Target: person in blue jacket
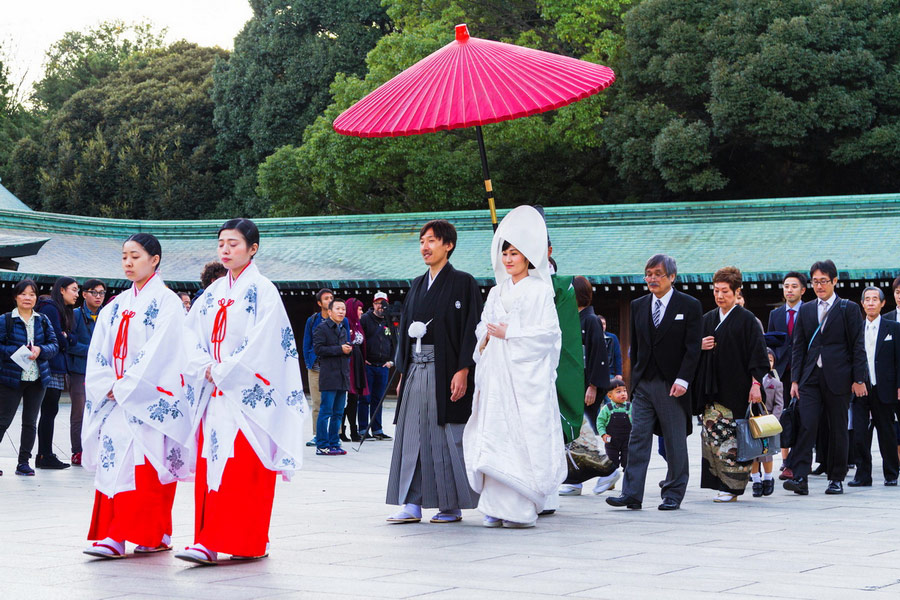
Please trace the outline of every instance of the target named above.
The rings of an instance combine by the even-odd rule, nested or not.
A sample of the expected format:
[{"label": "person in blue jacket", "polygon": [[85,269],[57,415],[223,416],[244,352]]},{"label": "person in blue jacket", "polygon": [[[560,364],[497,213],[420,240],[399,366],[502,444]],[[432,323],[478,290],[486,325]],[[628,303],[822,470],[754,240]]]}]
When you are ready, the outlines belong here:
[{"label": "person in blue jacket", "polygon": [[[34,311],[37,300],[37,285],[32,279],[22,279],[14,288],[16,307],[11,312],[0,315],[0,440],[2,440],[18,409],[19,402],[23,401],[22,427],[16,475],[32,476],[36,473],[28,464],[36,437],[36,423],[46,388],[51,378],[49,362],[58,352],[57,340],[52,325],[46,317]],[[24,346],[31,349],[28,367],[24,369],[10,357]]]},{"label": "person in blue jacket", "polygon": [[105,285],[100,279],[89,279],[84,284],[82,293],[83,303],[81,307],[74,309],[74,328],[70,337],[66,354],[69,379],[69,393],[71,401],[70,424],[70,434],[72,450],[71,465],[81,465],[82,452],[81,433],[85,400],[85,376],[87,356],[97,317],[107,295]]},{"label": "person in blue jacket", "polygon": [[52,288],[50,297],[39,297],[35,310],[50,319],[60,350],[49,362],[51,377],[42,401],[38,426],[38,450],[34,466],[43,469],[67,469],[71,464],[60,461],[53,452],[53,440],[55,419],[58,413],[60,397],[66,386],[67,365],[66,358],[70,335],[74,327],[74,306],[79,296],[79,285],[73,278],[63,276],[57,279]]}]

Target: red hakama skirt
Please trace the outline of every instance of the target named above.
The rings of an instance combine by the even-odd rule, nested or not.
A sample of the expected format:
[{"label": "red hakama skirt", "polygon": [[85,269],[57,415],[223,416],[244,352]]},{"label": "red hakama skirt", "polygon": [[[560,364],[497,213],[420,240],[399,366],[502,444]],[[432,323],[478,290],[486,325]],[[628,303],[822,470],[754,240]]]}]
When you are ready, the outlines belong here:
[{"label": "red hakama skirt", "polygon": [[111,498],[96,490],[91,524],[88,536],[88,540],[101,540],[108,537],[118,541],[128,541],[142,546],[155,547],[160,546],[164,534],[172,535],[172,508],[176,491],[176,483],[161,484],[156,470],[145,457],[145,463],[135,467],[135,476],[136,490],[117,493]]},{"label": "red hakama skirt", "polygon": [[264,467],[243,433],[239,430],[234,443],[234,455],[228,459],[217,491],[210,491],[207,486],[207,461],[202,456],[203,436],[201,423],[199,438],[195,488],[195,541],[210,550],[238,556],[263,556],[266,551],[277,473]]}]

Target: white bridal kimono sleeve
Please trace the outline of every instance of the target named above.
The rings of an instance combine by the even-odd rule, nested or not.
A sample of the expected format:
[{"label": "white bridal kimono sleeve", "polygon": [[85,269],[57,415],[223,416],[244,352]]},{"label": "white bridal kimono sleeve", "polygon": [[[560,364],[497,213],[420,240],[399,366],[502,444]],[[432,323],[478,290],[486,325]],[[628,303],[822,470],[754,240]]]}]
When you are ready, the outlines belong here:
[{"label": "white bridal kimono sleeve", "polygon": [[[295,338],[278,290],[251,262],[236,280],[229,275],[214,282],[195,303],[186,320],[185,349],[189,357],[184,369],[187,382],[199,393],[194,413],[194,428],[202,423],[204,439],[202,453],[208,464],[207,484],[210,490],[218,490],[228,458],[233,457],[234,443],[238,431],[242,431],[265,468],[282,473],[286,480],[300,467],[305,446],[304,433],[309,411],[304,393]],[[209,366],[216,386],[205,383],[204,375]]]},{"label": "white bridal kimono sleeve", "polygon": [[[558,485],[567,477],[555,384],[561,338],[552,287],[537,277],[529,276],[515,284],[509,279],[491,289],[476,333],[479,341],[475,353],[476,367],[473,412],[464,432],[464,451],[469,482],[476,492],[482,493],[485,477],[491,477],[541,508],[548,495],[556,493]],[[491,338],[480,353],[486,337],[488,323],[508,323],[506,339]]]},{"label": "white bridal kimono sleeve", "polygon": [[[182,387],[180,368],[184,361],[181,339],[184,320],[184,310],[180,299],[166,287],[159,275],[154,275],[139,292],[135,285],[113,299],[103,308],[98,316],[88,353],[85,377],[86,399],[82,434],[84,467],[95,472],[95,489],[108,496],[135,489],[134,468],[149,459],[163,484],[190,478],[192,462],[187,446],[191,431],[190,409]],[[111,389],[116,400],[106,397]]]}]

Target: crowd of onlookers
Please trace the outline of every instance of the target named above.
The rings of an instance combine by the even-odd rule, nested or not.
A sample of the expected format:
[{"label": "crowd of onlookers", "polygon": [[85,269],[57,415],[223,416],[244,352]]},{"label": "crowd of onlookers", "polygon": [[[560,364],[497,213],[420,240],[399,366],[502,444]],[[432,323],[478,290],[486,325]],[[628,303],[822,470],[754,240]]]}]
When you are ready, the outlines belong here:
[{"label": "crowd of onlookers", "polygon": [[393,439],[384,432],[382,424],[382,405],[387,388],[395,350],[396,330],[384,312],[390,300],[384,292],[376,293],[368,312],[362,301],[355,298],[346,299],[336,298],[332,290],[324,288],[315,295],[319,310],[306,320],[303,338],[303,354],[309,381],[314,437],[306,445],[315,446],[317,455],[345,455],[340,442]]}]

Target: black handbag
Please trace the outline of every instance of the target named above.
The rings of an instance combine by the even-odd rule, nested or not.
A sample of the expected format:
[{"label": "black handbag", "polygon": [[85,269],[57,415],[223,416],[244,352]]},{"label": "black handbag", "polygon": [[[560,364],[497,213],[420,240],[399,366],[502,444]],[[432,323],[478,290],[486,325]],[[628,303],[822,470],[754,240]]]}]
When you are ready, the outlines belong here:
[{"label": "black handbag", "polygon": [[797,436],[799,431],[799,413],[796,406],[797,402],[797,398],[791,398],[790,402],[783,410],[779,418],[783,430],[781,434],[780,441],[783,448],[791,448],[795,445]]},{"label": "black handbag", "polygon": [[745,418],[735,420],[737,429],[736,433],[737,439],[737,462],[749,462],[757,458],[761,458],[774,456],[780,452],[781,445],[779,433],[772,436],[763,438],[754,438],[751,431],[749,419],[753,414],[753,403],[748,406]]}]

